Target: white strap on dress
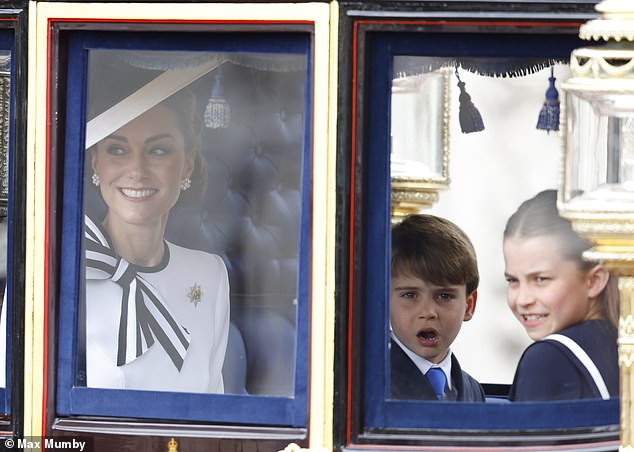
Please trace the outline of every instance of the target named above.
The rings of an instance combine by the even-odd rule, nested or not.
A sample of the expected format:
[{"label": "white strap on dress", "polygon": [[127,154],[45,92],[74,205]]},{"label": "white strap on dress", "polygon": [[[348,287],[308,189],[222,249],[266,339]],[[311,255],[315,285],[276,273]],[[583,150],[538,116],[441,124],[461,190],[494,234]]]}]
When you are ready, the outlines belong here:
[{"label": "white strap on dress", "polygon": [[545,337],[544,340],[553,340],[560,343],[569,349],[586,368],[593,379],[600,393],[601,397],[605,400],[610,399],[610,395],[604,380],[595,364],[589,356],[580,345],[579,345],[572,339],[564,335],[558,334],[552,334]]}]

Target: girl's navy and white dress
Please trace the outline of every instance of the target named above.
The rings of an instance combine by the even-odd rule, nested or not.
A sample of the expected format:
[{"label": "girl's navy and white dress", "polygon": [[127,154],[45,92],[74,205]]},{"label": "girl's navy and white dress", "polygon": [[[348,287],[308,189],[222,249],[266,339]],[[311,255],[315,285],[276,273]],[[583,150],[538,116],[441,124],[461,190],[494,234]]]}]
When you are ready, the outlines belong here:
[{"label": "girl's navy and white dress", "polygon": [[[569,348],[554,340],[545,339],[535,342],[526,349],[521,358],[516,371],[509,398],[516,401],[536,401],[585,399],[602,398],[598,386],[588,370]],[[605,320],[588,320],[564,329],[557,333],[575,341],[584,351],[600,374],[610,397],[619,397],[619,373],[616,330]]]},{"label": "girl's navy and white dress", "polygon": [[86,217],[86,282],[85,313],[86,383],[88,387],[182,392],[223,393],[222,368],[227,344],[229,324],[229,285],[226,267],[219,256],[200,251],[187,249],[165,241],[165,252],[161,263],[155,267],[139,267],[126,262],[112,252],[109,239],[103,230]]}]

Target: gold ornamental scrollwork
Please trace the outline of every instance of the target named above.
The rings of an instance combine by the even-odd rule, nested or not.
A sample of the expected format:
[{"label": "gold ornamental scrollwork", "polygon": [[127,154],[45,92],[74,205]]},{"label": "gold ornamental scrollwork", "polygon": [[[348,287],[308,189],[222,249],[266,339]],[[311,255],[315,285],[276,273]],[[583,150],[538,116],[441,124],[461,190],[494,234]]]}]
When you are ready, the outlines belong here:
[{"label": "gold ornamental scrollwork", "polygon": [[634,272],[627,274],[622,274],[619,278],[620,312],[618,346],[620,377],[621,384],[620,393],[621,415],[621,451],[626,450],[634,445],[634,433],[631,427],[634,420],[634,389],[631,383],[634,378],[633,366],[634,362]]},{"label": "gold ornamental scrollwork", "polygon": [[[615,234],[622,235],[629,235],[634,234],[634,223],[633,219],[628,217],[623,219],[622,221],[615,221],[607,222],[604,220],[595,221],[581,220],[575,220],[573,224],[575,231],[581,234],[586,235],[602,236],[609,237]],[[568,218],[574,218],[573,214],[569,213]],[[614,213],[606,214],[614,217]]]},{"label": "gold ornamental scrollwork", "polygon": [[620,319],[619,332],[620,337],[629,342],[634,343],[634,318],[631,314],[626,317]]},{"label": "gold ornamental scrollwork", "polygon": [[607,51],[603,50],[599,51],[589,48],[575,50],[571,59],[571,72],[578,76],[601,78],[609,78],[613,77],[626,78],[634,76],[634,52],[621,50]]},{"label": "gold ornamental scrollwork", "polygon": [[620,276],[619,281],[620,309],[618,344],[619,350],[619,361],[621,365],[631,369],[634,359],[634,276]]},{"label": "gold ornamental scrollwork", "polygon": [[[579,228],[573,223],[574,229],[585,237],[594,242],[595,246],[582,254],[586,260],[600,262],[607,268],[617,275],[626,277],[634,274],[634,242],[631,238],[634,234],[627,234],[615,229],[613,233],[606,232],[606,228],[600,233],[595,229],[590,230]],[[621,281],[620,284],[628,284]]]},{"label": "gold ornamental scrollwork", "polygon": [[601,14],[600,18],[589,21],[581,26],[579,32],[579,37],[584,40],[607,40],[611,39],[617,41],[634,41],[634,27],[632,27],[633,13],[630,0],[604,0],[594,7]]},{"label": "gold ornamental scrollwork", "polygon": [[438,192],[421,188],[404,187],[397,181],[393,181],[391,194],[392,210],[392,221],[395,223],[400,221],[408,215],[419,213],[422,209],[431,207],[438,199]]},{"label": "gold ornamental scrollwork", "polygon": [[628,347],[631,349],[626,351],[620,349],[619,354],[619,365],[631,368],[633,363],[634,363],[634,347]]}]

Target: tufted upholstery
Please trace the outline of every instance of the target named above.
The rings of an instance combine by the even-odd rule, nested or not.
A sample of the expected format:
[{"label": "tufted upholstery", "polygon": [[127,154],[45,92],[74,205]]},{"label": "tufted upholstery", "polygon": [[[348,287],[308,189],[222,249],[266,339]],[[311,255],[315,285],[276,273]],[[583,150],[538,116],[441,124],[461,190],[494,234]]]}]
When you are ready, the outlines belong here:
[{"label": "tufted upholstery", "polygon": [[[242,337],[233,332],[225,365],[225,383],[228,391],[242,392],[235,380],[240,380],[240,356],[246,355],[246,391],[252,394],[293,395],[296,335],[295,335],[301,195],[301,170],[304,141],[304,73],[260,71],[226,63],[223,67],[224,95],[231,107],[231,120],[227,128],[205,129],[203,151],[209,170],[208,184],[202,205],[175,208],[170,216],[167,233],[169,239],[184,246],[221,254],[229,269],[231,293],[231,319]],[[199,97],[206,100],[210,84],[202,80]]]}]

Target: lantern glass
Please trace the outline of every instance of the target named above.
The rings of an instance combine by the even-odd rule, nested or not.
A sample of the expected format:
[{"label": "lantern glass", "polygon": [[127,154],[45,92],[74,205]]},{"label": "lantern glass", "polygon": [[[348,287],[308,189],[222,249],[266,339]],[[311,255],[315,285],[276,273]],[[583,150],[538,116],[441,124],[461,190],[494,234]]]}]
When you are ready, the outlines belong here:
[{"label": "lantern glass", "polygon": [[[448,69],[438,69],[430,72],[395,77],[392,83],[391,104],[391,177],[397,179],[401,178],[432,182],[447,183],[447,137],[448,119],[443,113],[448,102]],[[397,56],[395,60],[416,58],[421,60],[421,57]]]},{"label": "lantern glass", "polygon": [[599,91],[592,92],[577,90],[568,90],[566,104],[568,118],[567,125],[564,192],[564,202],[572,209],[582,211],[605,211],[628,212],[634,211],[634,94]]}]

